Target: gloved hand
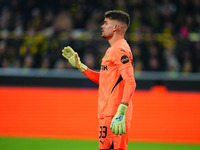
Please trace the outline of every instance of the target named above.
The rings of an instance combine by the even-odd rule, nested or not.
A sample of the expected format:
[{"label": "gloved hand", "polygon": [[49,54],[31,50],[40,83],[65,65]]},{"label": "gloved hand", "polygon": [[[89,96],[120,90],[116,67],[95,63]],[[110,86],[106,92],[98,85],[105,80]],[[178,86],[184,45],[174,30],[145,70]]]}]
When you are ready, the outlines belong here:
[{"label": "gloved hand", "polygon": [[123,104],[120,104],[119,106],[116,114],[112,120],[110,127],[112,130],[112,132],[116,134],[116,135],[120,134],[121,135],[124,133],[126,133],[125,120],[125,112],[127,108],[127,106]]},{"label": "gloved hand", "polygon": [[64,56],[74,68],[78,68],[81,72],[85,71],[87,68],[87,66],[81,63],[80,58],[79,58],[77,53],[69,46],[65,47],[64,48],[62,51],[62,56]]}]

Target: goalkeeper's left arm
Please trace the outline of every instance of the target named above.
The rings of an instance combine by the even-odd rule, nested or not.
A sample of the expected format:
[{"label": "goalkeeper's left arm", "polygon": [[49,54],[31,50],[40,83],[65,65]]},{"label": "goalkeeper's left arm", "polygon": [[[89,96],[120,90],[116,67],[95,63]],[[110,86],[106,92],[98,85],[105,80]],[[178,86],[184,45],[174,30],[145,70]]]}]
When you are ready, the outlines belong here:
[{"label": "goalkeeper's left arm", "polygon": [[97,72],[93,71],[86,66],[86,65],[81,62],[77,52],[76,52],[69,46],[65,47],[64,48],[62,51],[62,56],[64,56],[69,62],[73,67],[79,69],[79,71],[80,71],[87,77],[94,82],[98,84],[99,84],[99,72]]},{"label": "goalkeeper's left arm", "polygon": [[135,80],[133,73],[133,68],[131,64],[130,67],[127,68],[120,71],[120,73],[122,77],[125,82],[125,85],[122,100],[114,117],[112,120],[110,127],[113,130],[111,131],[117,135],[119,134],[122,135],[124,133],[126,133],[125,115],[126,110],[134,92],[136,87]]}]

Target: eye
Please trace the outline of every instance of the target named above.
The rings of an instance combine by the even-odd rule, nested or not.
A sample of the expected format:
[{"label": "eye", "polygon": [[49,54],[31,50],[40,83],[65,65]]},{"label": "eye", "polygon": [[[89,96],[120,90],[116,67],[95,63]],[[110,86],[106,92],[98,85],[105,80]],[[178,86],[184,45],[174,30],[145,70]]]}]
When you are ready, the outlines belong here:
[{"label": "eye", "polygon": [[103,23],[103,25],[107,25],[107,21],[104,20]]}]

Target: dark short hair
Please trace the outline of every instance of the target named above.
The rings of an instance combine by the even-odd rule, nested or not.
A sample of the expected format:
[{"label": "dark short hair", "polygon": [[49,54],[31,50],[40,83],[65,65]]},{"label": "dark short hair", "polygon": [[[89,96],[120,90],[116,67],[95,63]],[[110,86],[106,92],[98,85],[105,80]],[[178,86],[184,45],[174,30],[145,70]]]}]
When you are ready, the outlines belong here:
[{"label": "dark short hair", "polygon": [[130,18],[128,13],[118,10],[111,10],[106,12],[105,13],[104,17],[107,18],[114,20],[115,20],[125,23],[127,26],[128,28],[130,24]]}]

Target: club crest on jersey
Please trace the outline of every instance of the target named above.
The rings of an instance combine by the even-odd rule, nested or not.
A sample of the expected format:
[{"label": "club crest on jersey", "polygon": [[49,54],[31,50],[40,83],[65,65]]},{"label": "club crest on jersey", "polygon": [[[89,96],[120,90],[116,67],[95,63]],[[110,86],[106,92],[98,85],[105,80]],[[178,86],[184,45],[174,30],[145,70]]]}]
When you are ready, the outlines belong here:
[{"label": "club crest on jersey", "polygon": [[104,59],[106,59],[108,54],[107,52],[104,57]]},{"label": "club crest on jersey", "polygon": [[129,60],[128,56],[124,55],[121,57],[121,61],[124,65],[125,64],[129,62]]}]

